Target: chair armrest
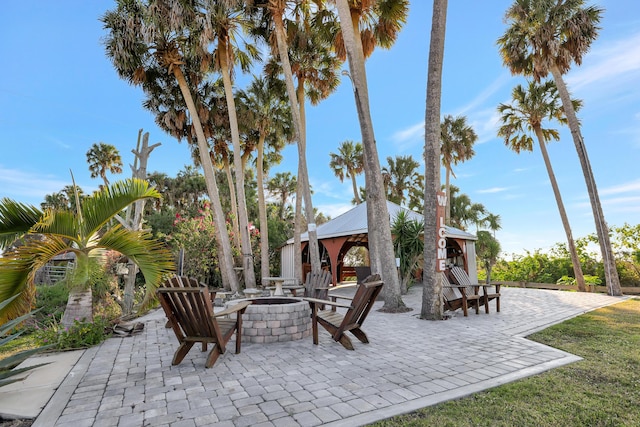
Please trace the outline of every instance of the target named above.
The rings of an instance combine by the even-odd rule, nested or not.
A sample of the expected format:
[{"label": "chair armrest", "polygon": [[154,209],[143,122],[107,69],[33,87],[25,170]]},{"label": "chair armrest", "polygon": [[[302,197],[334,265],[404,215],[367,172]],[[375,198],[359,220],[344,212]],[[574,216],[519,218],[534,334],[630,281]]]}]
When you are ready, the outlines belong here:
[{"label": "chair armrest", "polygon": [[235,313],[246,309],[246,307],[252,304],[252,301],[244,301],[237,304],[235,304],[218,313],[214,313],[214,317],[220,317]]},{"label": "chair armrest", "polygon": [[302,299],[312,304],[317,304],[328,305],[336,307],[348,308],[346,309],[352,308],[352,305],[348,304],[344,304],[336,302],[321,299],[304,297]]},{"label": "chair armrest", "polygon": [[333,298],[335,302],[335,299],[341,299],[353,301],[353,297],[337,295],[333,295],[329,294],[328,296],[329,298]]}]

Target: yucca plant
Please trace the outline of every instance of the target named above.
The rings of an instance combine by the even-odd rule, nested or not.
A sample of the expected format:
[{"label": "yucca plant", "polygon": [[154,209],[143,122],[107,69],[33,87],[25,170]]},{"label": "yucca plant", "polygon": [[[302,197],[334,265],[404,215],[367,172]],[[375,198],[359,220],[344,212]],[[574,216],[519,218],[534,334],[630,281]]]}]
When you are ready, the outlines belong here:
[{"label": "yucca plant", "polygon": [[17,294],[21,295],[0,309],[0,322],[22,315],[32,307],[35,289],[34,281],[37,270],[44,266],[57,255],[69,252],[75,253],[76,265],[69,283],[72,289],[89,289],[89,259],[101,257],[105,250],[114,250],[127,257],[137,264],[145,278],[147,285],[146,302],[150,300],[164,276],[174,270],[174,261],[170,252],[148,232],[127,230],[119,224],[113,225],[113,219],[129,205],[141,199],[162,197],[158,191],[150,187],[147,181],[136,179],[127,179],[113,184],[77,202],[75,211],[63,209],[48,209],[42,212],[32,206],[21,204],[5,198],[0,201],[0,249],[13,245],[0,258],[0,301],[5,301]]},{"label": "yucca plant", "polygon": [[[7,385],[11,383],[23,380],[25,377],[16,377],[17,375],[44,365],[49,363],[43,363],[22,368],[13,369],[29,357],[54,345],[50,345],[23,351],[12,355],[4,359],[0,360],[0,387]],[[21,332],[11,333],[12,330],[22,322],[32,316],[34,311],[10,321],[4,324],[0,325],[0,347],[15,339],[23,333]],[[0,311],[9,304],[20,295],[16,295],[0,303]]]}]

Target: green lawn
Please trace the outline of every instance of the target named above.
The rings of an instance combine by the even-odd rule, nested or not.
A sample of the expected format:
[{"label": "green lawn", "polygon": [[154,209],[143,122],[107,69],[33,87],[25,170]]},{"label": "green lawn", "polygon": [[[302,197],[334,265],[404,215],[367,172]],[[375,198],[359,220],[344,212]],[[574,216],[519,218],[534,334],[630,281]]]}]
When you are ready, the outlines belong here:
[{"label": "green lawn", "polygon": [[413,413],[392,418],[371,425],[376,426],[561,426],[640,426],[640,299],[633,299],[583,315],[529,336],[533,340],[581,356],[584,360],[532,377],[508,384],[465,398],[422,409]]}]

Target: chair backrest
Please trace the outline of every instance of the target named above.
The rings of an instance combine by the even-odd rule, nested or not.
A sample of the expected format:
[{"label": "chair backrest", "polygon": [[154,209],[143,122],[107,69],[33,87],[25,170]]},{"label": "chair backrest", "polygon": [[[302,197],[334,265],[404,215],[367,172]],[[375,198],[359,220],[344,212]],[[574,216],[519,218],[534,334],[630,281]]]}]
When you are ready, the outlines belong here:
[{"label": "chair backrest", "polygon": [[451,274],[458,285],[463,286],[468,289],[472,292],[474,292],[473,286],[477,286],[477,284],[472,284],[468,275],[465,270],[458,266],[454,266],[450,268]]},{"label": "chair backrest", "polygon": [[165,287],[158,288],[157,292],[161,304],[179,341],[183,341],[185,336],[191,338],[200,338],[204,341],[216,342],[220,336],[220,330],[213,314],[213,308],[208,288],[199,284],[197,280],[180,276],[175,276],[164,282]]},{"label": "chair backrest", "polygon": [[317,293],[315,292],[316,288],[328,288],[331,282],[332,278],[331,271],[323,270],[319,272],[309,272],[306,277],[305,288],[305,296],[310,297],[322,299],[327,299],[328,291],[327,289],[322,289]]},{"label": "chair backrest", "polygon": [[366,318],[383,286],[383,282],[378,274],[374,274],[367,277],[362,283],[358,285],[354,296],[352,300],[351,307],[345,314],[342,323],[341,328],[354,324],[361,325]]},{"label": "chair backrest", "polygon": [[358,266],[354,267],[356,275],[357,281],[357,283],[362,283],[367,277],[371,275],[371,267],[369,266]]},{"label": "chair backrest", "polygon": [[452,301],[457,300],[462,298],[462,295],[458,289],[446,285],[451,285],[451,284],[447,276],[443,271],[437,274],[439,274],[443,285],[442,290],[443,298],[447,301]]}]

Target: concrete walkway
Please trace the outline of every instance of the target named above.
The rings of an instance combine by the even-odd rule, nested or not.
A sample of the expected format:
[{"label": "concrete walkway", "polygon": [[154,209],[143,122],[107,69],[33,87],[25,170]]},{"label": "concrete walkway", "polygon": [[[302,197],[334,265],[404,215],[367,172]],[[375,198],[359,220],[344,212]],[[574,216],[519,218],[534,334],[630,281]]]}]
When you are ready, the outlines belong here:
[{"label": "concrete walkway", "polygon": [[314,347],[311,338],[287,343],[243,344],[241,354],[233,355],[233,344],[211,369],[204,369],[206,355],[195,346],[180,365],[172,367],[171,362],[177,343],[172,331],[164,328],[165,318],[160,310],[146,316],[144,333],[133,337],[111,338],[99,346],[85,351],[37,418],[33,426],[169,426],[174,427],[209,426],[353,426],[365,424],[493,387],[579,360],[576,356],[526,340],[524,336],[548,326],[597,308],[619,302],[625,298],[593,294],[511,288],[503,288],[502,312],[464,317],[459,313],[449,320],[436,322],[419,320],[422,289],[415,286],[403,299],[414,311],[401,314],[388,314],[374,311],[383,304],[379,301],[363,326],[372,343],[367,345],[354,341],[355,351],[347,351],[320,328],[320,345]]}]

